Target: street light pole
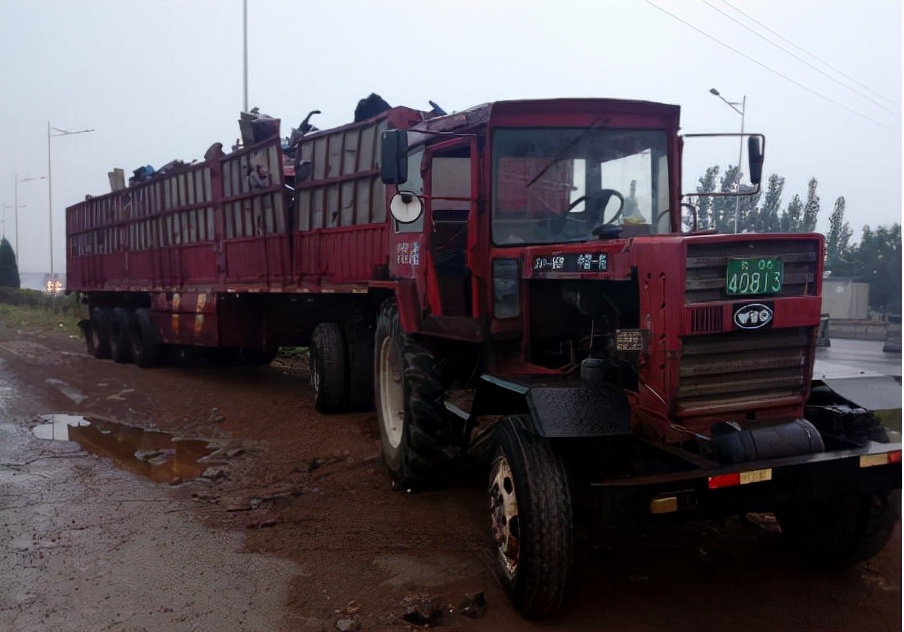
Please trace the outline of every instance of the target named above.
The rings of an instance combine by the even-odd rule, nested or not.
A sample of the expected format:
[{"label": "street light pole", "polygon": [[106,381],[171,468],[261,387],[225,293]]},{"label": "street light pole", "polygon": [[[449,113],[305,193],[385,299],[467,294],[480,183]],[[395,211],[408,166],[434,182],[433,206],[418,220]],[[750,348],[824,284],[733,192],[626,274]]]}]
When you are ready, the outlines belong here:
[{"label": "street light pole", "polygon": [[0,239],[6,239],[5,230],[5,222],[6,224],[5,216],[5,211],[9,208],[13,208],[12,206],[2,205],[2,215],[0,215]]},{"label": "street light pole", "polygon": [[[735,111],[741,115],[741,133],[738,164],[737,181],[738,194],[740,194],[741,173],[741,164],[743,156],[743,140],[746,106],[746,95],[744,95],[741,102],[731,102],[727,100],[721,95],[717,89],[713,88],[709,92],[718,97]],[[734,234],[738,233],[740,195],[737,195],[734,222]],[[739,110],[736,106],[740,106]]]},{"label": "street light pole", "polygon": [[[3,207],[3,236],[5,239],[5,211],[8,209],[14,209],[14,220],[16,224],[16,236],[15,241],[16,243],[14,252],[16,263],[18,264],[18,218],[18,209],[20,207],[17,203],[11,206],[5,205]],[[20,206],[24,209],[25,205]]]},{"label": "street light pole", "polygon": [[[50,252],[50,282],[55,294],[57,285],[53,282],[55,281],[53,256],[53,225],[52,202],[52,173],[51,169],[52,165],[51,156],[51,136],[62,136],[93,132],[93,129],[78,130],[74,132],[52,127],[48,120],[47,127],[48,153],[48,202],[49,224]],[[52,135],[52,131],[58,132]]]},{"label": "street light pole", "polygon": [[25,205],[20,206],[18,203],[18,185],[20,182],[24,182],[47,179],[43,176],[37,177],[28,177],[20,179],[16,172],[15,191],[15,212],[14,216],[15,222],[15,259],[18,266],[19,242],[19,230],[18,209],[27,207]]}]

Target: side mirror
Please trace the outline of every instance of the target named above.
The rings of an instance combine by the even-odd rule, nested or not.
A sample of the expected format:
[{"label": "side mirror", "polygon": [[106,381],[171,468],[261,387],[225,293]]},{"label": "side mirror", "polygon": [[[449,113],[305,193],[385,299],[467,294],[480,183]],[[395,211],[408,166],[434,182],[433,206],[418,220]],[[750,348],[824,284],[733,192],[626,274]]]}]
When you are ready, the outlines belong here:
[{"label": "side mirror", "polygon": [[750,180],[752,184],[759,185],[762,179],[762,172],[764,160],[764,154],[761,136],[750,136],[748,139],[748,158],[750,173]]},{"label": "side mirror", "polygon": [[393,184],[397,185],[405,183],[408,178],[408,143],[407,132],[400,130],[388,130],[382,133],[380,173],[383,184]]},{"label": "side mirror", "polygon": [[421,217],[424,209],[423,202],[415,193],[408,191],[398,191],[392,198],[390,202],[390,213],[395,220],[402,224],[409,224],[414,222]]}]

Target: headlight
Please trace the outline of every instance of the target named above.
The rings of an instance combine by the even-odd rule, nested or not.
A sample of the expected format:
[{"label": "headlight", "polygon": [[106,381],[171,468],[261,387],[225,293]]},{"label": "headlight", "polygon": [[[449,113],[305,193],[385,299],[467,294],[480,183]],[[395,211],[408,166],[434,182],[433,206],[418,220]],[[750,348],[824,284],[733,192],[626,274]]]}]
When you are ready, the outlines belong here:
[{"label": "headlight", "polygon": [[492,264],[494,309],[495,318],[503,319],[516,317],[520,315],[520,261],[516,259],[495,259]]}]

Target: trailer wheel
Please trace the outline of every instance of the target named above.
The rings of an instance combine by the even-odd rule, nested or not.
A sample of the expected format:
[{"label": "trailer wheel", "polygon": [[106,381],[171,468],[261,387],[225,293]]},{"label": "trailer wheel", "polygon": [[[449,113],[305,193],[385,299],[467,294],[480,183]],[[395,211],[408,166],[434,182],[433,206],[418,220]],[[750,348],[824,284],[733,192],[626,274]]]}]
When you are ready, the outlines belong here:
[{"label": "trailer wheel", "polygon": [[454,444],[453,434],[446,419],[442,398],[444,389],[436,367],[437,361],[429,350],[402,330],[399,322],[396,302],[391,299],[384,302],[377,320],[374,343],[375,404],[380,432],[383,459],[397,489],[408,489],[433,479],[444,464],[448,465],[452,461],[451,448]]},{"label": "trailer wheel", "polygon": [[513,605],[526,616],[535,617],[549,615],[558,609],[565,593],[573,562],[573,522],[571,497],[564,465],[547,440],[524,430],[531,422],[523,416],[512,416],[500,421],[495,432],[498,446],[490,471],[488,492],[492,534],[496,547],[497,574]]},{"label": "trailer wheel", "polygon": [[132,358],[137,366],[144,368],[158,366],[162,360],[162,347],[159,341],[159,336],[152,323],[151,311],[146,308],[138,308],[129,317],[129,341]]},{"label": "trailer wheel", "polygon": [[123,308],[114,308],[110,322],[109,337],[111,356],[114,361],[118,363],[129,363],[132,359],[129,330],[129,322],[131,317],[128,311]]},{"label": "trailer wheel", "polygon": [[313,331],[310,349],[310,373],[311,385],[314,395],[314,408],[320,413],[331,413],[340,412],[345,404],[346,396],[345,380],[346,382],[345,353],[342,333],[337,323],[319,323]]},{"label": "trailer wheel", "polygon": [[86,333],[86,344],[87,352],[98,359],[107,359],[111,357],[109,332],[111,317],[110,310],[106,308],[95,308],[92,312],[90,320],[90,324]]},{"label": "trailer wheel", "polygon": [[896,517],[887,494],[863,494],[845,493],[820,501],[798,502],[776,511],[776,516],[786,542],[790,548],[813,564],[821,567],[836,568],[846,567],[871,558],[884,548],[893,533]]},{"label": "trailer wheel", "polygon": [[347,348],[349,389],[349,409],[355,411],[363,411],[372,410],[374,406],[374,336],[373,327],[360,314],[356,314],[344,323],[343,329]]}]

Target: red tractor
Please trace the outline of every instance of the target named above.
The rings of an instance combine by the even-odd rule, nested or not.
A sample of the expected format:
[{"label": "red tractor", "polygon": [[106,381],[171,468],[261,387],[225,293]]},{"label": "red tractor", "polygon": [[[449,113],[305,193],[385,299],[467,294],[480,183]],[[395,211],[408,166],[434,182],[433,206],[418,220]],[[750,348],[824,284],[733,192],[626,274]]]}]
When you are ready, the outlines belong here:
[{"label": "red tractor", "polygon": [[[500,578],[515,606],[527,616],[542,616],[560,607],[572,565],[575,509],[587,508],[596,525],[611,527],[670,516],[775,511],[785,536],[806,558],[839,566],[868,558],[885,546],[895,521],[888,494],[901,486],[900,449],[872,414],[811,380],[821,309],[823,239],[817,234],[717,234],[697,230],[694,208],[682,203],[678,106],[601,98],[492,103],[445,116],[397,107],[338,129],[308,132],[287,146],[272,135],[272,119],[249,129],[244,147],[230,154],[209,150],[204,162],[68,208],[70,249],[68,287],[84,293],[92,314],[85,327],[91,353],[150,366],[167,357],[202,356],[207,361],[267,362],[279,346],[309,344],[315,407],[324,413],[376,405],[384,461],[397,488],[412,489],[446,478],[468,457],[486,457],[489,465],[488,506]],[[749,135],[750,181],[759,184],[763,162],[763,138]]]}]

